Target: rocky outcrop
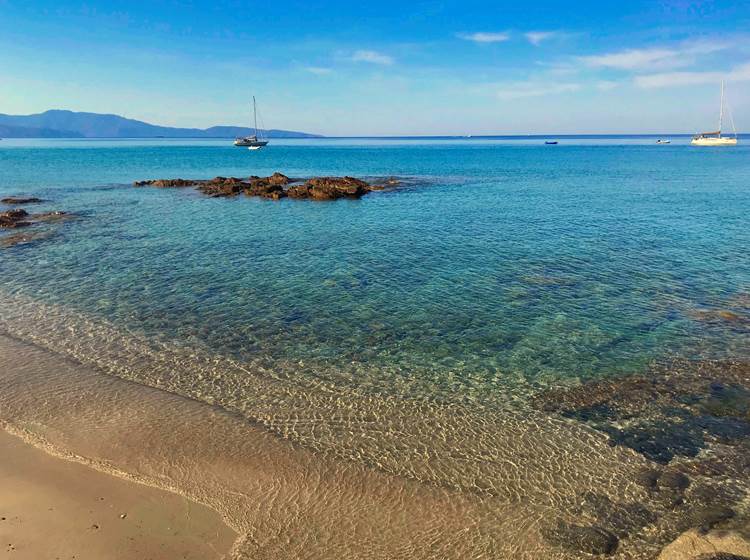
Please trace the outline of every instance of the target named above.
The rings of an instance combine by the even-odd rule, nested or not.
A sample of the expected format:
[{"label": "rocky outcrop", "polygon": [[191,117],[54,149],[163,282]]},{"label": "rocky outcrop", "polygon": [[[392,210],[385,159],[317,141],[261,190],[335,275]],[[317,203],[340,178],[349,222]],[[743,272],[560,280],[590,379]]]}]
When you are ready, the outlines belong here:
[{"label": "rocky outcrop", "polygon": [[22,209],[15,209],[0,213],[0,228],[14,228],[25,227],[31,225],[31,222],[27,219],[29,216],[28,212]]},{"label": "rocky outcrop", "polygon": [[7,198],[0,199],[0,203],[7,204],[21,205],[25,204],[40,203],[44,200],[34,197],[5,197]]},{"label": "rocky outcrop", "polygon": [[308,198],[316,200],[334,200],[340,198],[358,198],[370,192],[369,184],[364,181],[350,177],[322,177],[318,178],[313,178],[300,185],[294,186],[289,189],[288,194],[291,198]]},{"label": "rocky outcrop", "polygon": [[386,179],[382,183],[371,185],[366,181],[351,177],[316,177],[305,180],[292,179],[283,174],[277,172],[267,177],[252,176],[246,179],[234,177],[218,177],[208,180],[163,179],[134,182],[134,187],[153,186],[159,188],[194,187],[202,193],[212,197],[232,197],[243,193],[248,196],[255,196],[277,200],[286,197],[298,199],[325,200],[335,200],[341,198],[358,198],[374,190],[385,190],[399,185],[399,180],[392,178]]},{"label": "rocky outcrop", "polygon": [[217,177],[211,180],[196,183],[197,189],[208,196],[215,197],[223,197],[234,196],[240,193],[247,185],[242,179],[233,177]]},{"label": "rocky outcrop", "polygon": [[134,182],[134,186],[138,187],[147,186],[151,186],[161,188],[167,188],[196,186],[197,182],[193,180],[187,180],[179,178],[177,179],[163,179],[139,181]]}]

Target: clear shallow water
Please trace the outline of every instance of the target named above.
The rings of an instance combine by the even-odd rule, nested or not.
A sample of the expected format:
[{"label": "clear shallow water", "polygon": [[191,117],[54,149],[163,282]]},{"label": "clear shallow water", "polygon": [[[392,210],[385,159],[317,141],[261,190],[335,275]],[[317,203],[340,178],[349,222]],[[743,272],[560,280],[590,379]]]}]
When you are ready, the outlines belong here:
[{"label": "clear shallow water", "polygon": [[[328,375],[389,390],[395,379],[450,398],[493,396],[503,386],[547,384],[640,370],[651,361],[675,355],[695,357],[748,356],[746,332],[733,323],[702,321],[700,309],[732,309],[750,285],[750,230],[748,226],[750,151],[745,145],[731,150],[702,150],[680,145],[662,146],[630,139],[553,146],[495,141],[288,141],[254,154],[219,142],[129,141],[17,141],[0,149],[0,194],[32,194],[50,200],[46,207],[80,213],[82,220],[64,225],[55,241],[4,250],[0,264],[4,289],[63,304],[153,337],[202,346],[232,358],[304,361]],[[290,200],[206,199],[188,190],[134,189],[129,183],[142,178],[266,174],[279,170],[291,175],[406,176],[418,182],[398,192],[372,194],[360,200],[318,204]]]},{"label": "clear shallow water", "polygon": [[[223,407],[302,447],[324,463],[266,442],[233,416],[218,423],[232,426],[207,432],[201,425],[216,411],[185,404],[156,405],[141,423],[141,404],[167,398],[93,376],[31,365],[37,350],[4,350],[7,374],[0,395],[1,419],[20,430],[38,431],[96,462],[176,488],[217,508],[254,547],[258,528],[254,482],[243,470],[267,454],[274,465],[283,454],[292,465],[270,475],[286,496],[276,502],[293,513],[311,507],[297,539],[305,543],[325,535],[353,555],[359,543],[340,543],[331,521],[357,510],[350,535],[373,526],[359,504],[378,500],[378,527],[400,533],[392,539],[372,537],[378,547],[392,546],[405,557],[434,557],[441,546],[448,557],[578,558],[543,536],[555,522],[598,523],[603,510],[620,511],[628,520],[617,552],[623,558],[652,557],[684,528],[685,511],[674,510],[634,482],[638,471],[651,463],[623,446],[610,447],[604,434],[538,409],[531,399],[544,390],[644,371],[648,363],[676,358],[749,358],[748,340],[750,149],[701,150],[682,145],[655,146],[652,139],[583,140],[549,147],[534,141],[377,141],[357,140],[279,142],[263,152],[242,151],[220,142],[102,141],[7,142],[0,150],[0,195],[31,194],[48,200],[33,209],[74,211],[81,219],[50,226],[50,239],[0,250],[0,330],[126,379]],[[331,203],[206,198],[189,189],[133,188],[131,181],[150,178],[266,175],[278,170],[293,175],[403,176],[410,179],[404,188]],[[438,502],[461,504],[462,514],[433,520],[413,531],[401,522],[407,511],[433,511],[433,489],[449,493]],[[687,512],[705,503],[698,494],[687,496]],[[223,473],[215,457],[232,458],[232,473]],[[140,450],[142,441],[159,442],[158,452]],[[296,543],[274,543],[295,558]],[[610,520],[606,530],[619,530],[623,520]],[[286,474],[302,463],[306,474]],[[34,406],[26,402],[28,395],[42,395]],[[342,469],[327,485],[331,469]]]}]

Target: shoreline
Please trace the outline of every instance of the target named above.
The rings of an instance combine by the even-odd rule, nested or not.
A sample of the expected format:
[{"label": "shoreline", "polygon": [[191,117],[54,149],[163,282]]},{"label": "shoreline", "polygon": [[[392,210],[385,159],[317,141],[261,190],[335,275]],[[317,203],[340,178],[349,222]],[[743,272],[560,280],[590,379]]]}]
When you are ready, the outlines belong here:
[{"label": "shoreline", "polygon": [[105,560],[160,557],[191,559],[226,559],[237,536],[221,519],[217,513],[180,495],[103,472],[76,461],[63,459],[9,432],[0,429],[0,449],[3,459],[0,463],[0,549],[16,560],[36,560],[40,558],[95,558]]},{"label": "shoreline", "polygon": [[[51,320],[56,314],[52,308],[31,304],[41,313],[33,323],[37,334],[17,327],[30,324],[20,303],[4,319],[17,328],[9,337],[0,334],[0,421],[11,431],[55,454],[71,457],[108,475],[173,492],[216,511],[237,534],[231,558],[296,558],[303,549],[311,558],[356,557],[365,551],[370,558],[433,558],[437,549],[444,558],[480,557],[573,559],[586,545],[571,528],[582,523],[594,529],[602,515],[610,515],[609,525],[618,531],[619,544],[608,537],[603,550],[618,546],[617,558],[649,558],[679,535],[685,511],[666,508],[661,496],[641,486],[636,477],[649,463],[628,448],[606,446],[605,438],[586,427],[547,415],[485,414],[480,425],[461,407],[428,407],[399,400],[382,401],[352,393],[346,402],[295,384],[293,378],[242,370],[254,391],[240,391],[256,409],[234,410],[221,402],[201,402],[203,387],[174,385],[181,377],[217,382],[229,375],[231,363],[161,345],[157,353],[149,352],[135,338],[118,338],[116,330],[95,330],[92,323],[77,325],[67,313],[61,326]],[[430,437],[431,447],[425,447],[420,432]],[[701,489],[692,483],[685,498]],[[350,450],[360,456],[343,456],[340,450]],[[11,322],[17,312],[25,319]]]}]

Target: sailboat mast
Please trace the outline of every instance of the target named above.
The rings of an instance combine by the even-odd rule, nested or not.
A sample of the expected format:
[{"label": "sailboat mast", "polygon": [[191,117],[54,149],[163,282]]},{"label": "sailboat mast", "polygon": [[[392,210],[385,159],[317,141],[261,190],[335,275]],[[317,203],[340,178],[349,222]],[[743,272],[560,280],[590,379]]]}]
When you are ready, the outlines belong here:
[{"label": "sailboat mast", "polygon": [[719,132],[719,136],[721,136],[721,134],[723,123],[724,96],[724,80],[722,80],[721,83],[721,94],[720,107]]},{"label": "sailboat mast", "polygon": [[254,123],[255,135],[257,138],[258,133],[257,122],[257,116],[256,103],[255,96],[253,96],[253,100],[254,118]]}]

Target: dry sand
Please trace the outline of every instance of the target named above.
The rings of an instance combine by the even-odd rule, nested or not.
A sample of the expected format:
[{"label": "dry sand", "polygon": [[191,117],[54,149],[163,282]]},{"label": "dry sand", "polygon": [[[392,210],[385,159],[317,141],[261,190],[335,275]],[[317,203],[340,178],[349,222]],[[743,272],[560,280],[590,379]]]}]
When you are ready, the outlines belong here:
[{"label": "dry sand", "polygon": [[0,558],[12,560],[80,560],[217,559],[226,557],[237,535],[224,524],[217,513],[182,496],[99,472],[81,464],[52,456],[0,430]]}]

